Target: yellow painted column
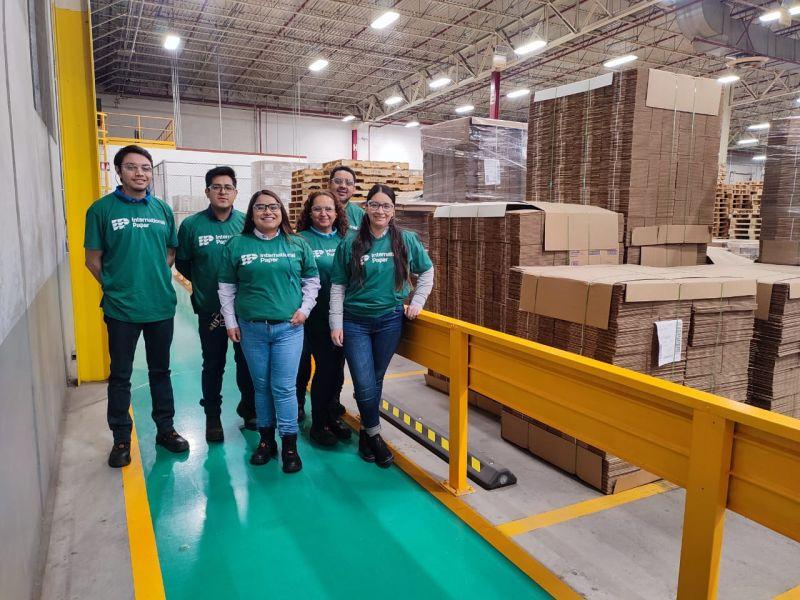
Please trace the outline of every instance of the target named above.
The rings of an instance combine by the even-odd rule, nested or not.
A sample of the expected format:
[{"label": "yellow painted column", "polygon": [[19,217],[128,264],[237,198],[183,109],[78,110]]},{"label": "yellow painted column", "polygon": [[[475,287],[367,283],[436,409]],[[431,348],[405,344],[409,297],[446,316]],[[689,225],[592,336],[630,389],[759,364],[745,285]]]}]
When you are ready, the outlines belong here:
[{"label": "yellow painted column", "polygon": [[99,183],[99,167],[93,56],[89,7],[87,0],[55,0],[53,16],[60,120],[62,170],[63,174],[75,331],[78,382],[97,381],[108,378],[109,364],[106,331],[99,306],[102,294],[99,286],[84,265],[85,258],[83,246],[86,209],[100,196]]},{"label": "yellow painted column", "polygon": [[689,472],[685,505],[678,588],[678,599],[683,600],[713,599],[717,597],[720,558],[722,549],[724,522],[729,484],[734,424],[725,418],[697,410],[694,415],[693,422]]},{"label": "yellow painted column", "polygon": [[474,491],[467,483],[468,415],[468,380],[469,338],[467,333],[453,327],[450,331],[450,348],[449,397],[450,401],[449,438],[449,479],[444,485],[452,494],[461,495]]}]

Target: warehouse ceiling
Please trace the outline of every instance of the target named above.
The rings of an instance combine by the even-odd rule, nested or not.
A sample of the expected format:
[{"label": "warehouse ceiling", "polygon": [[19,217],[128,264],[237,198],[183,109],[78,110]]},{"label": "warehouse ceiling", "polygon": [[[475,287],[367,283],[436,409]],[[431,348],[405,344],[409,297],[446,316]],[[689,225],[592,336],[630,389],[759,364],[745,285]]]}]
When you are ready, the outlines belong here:
[{"label": "warehouse ceiling", "polygon": [[[710,0],[657,1],[593,0],[392,0],[377,2],[350,0],[96,0],[91,3],[97,92],[117,95],[171,98],[175,80],[182,100],[216,104],[221,92],[222,104],[341,116],[352,114],[358,118],[385,123],[434,122],[455,117],[455,107],[472,103],[476,115],[488,115],[490,73],[495,55],[505,57],[501,94],[520,88],[538,90],[607,73],[602,63],[611,58],[635,53],[635,65],[715,78],[728,71],[730,59],[740,59],[735,69],[741,80],[733,84],[732,140],[742,137],[748,125],[797,113],[800,90],[800,65],[779,52],[756,61],[737,39],[724,44],[716,37],[686,39],[678,17]],[[800,20],[762,23],[758,17],[778,7],[777,2],[738,0],[723,3],[731,17],[744,23],[745,37],[750,28],[767,27],[780,38],[795,39],[800,31]],[[501,118],[527,121],[528,96],[515,99],[501,98]],[[385,29],[374,30],[369,23],[389,9],[400,16]],[[513,50],[535,39],[548,41],[544,49],[519,57]],[[180,35],[181,43],[175,52],[163,48],[167,34]],[[314,73],[307,66],[320,57],[330,62],[324,70]],[[453,82],[439,89],[430,89],[430,80],[447,76]],[[383,100],[400,95],[402,102],[390,108]]]}]

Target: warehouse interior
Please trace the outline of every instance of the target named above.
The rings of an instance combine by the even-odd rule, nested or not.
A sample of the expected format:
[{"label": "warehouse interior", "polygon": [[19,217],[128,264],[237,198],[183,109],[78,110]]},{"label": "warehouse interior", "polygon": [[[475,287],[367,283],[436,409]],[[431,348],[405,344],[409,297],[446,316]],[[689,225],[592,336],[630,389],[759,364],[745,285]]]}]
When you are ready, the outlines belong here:
[{"label": "warehouse interior", "polygon": [[[14,600],[292,597],[690,599],[800,599],[800,47],[800,4],[784,0],[3,0],[0,89],[0,166],[7,182],[0,238],[0,598]],[[325,449],[311,439],[311,416],[298,424],[303,471],[285,476],[278,460],[257,468],[247,462],[260,435],[242,426],[232,347],[222,388],[223,443],[207,443],[201,386],[203,364],[192,283],[174,268],[171,275],[177,303],[170,360],[176,427],[190,444],[189,453],[171,454],[157,443],[143,340],[139,341],[130,377],[133,430],[128,467],[108,467],[109,344],[100,286],[85,265],[86,210],[121,184],[113,157],[132,143],[152,156],[151,194],[166,204],[177,226],[209,207],[207,170],[230,165],[237,175],[236,209],[245,213],[252,193],[274,191],[295,227],[309,195],[329,188],[333,168],[346,165],[356,176],[351,203],[362,206],[375,183],[394,189],[394,223],[415,233],[434,267],[433,286],[420,317],[406,321],[379,398],[382,435],[394,454],[394,466],[382,470],[359,458],[357,440]],[[358,434],[362,418],[349,362],[340,398],[346,423]]]}]

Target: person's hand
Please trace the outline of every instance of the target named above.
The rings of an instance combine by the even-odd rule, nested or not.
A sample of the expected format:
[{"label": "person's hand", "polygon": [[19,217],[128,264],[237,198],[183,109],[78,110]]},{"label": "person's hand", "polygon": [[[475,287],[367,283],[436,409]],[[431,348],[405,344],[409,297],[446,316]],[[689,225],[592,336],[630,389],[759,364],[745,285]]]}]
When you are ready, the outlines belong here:
[{"label": "person's hand", "polygon": [[331,331],[331,339],[334,345],[339,347],[343,347],[343,329],[335,329]]},{"label": "person's hand", "polygon": [[410,304],[404,306],[405,315],[407,319],[412,320],[416,318],[420,313],[423,308],[418,305],[414,304]]},{"label": "person's hand", "polygon": [[290,321],[291,325],[296,326],[302,325],[306,321],[307,317],[305,314],[298,309],[292,317]]},{"label": "person's hand", "polygon": [[227,334],[230,340],[237,343],[241,342],[241,335],[239,326],[234,328],[227,328]]}]

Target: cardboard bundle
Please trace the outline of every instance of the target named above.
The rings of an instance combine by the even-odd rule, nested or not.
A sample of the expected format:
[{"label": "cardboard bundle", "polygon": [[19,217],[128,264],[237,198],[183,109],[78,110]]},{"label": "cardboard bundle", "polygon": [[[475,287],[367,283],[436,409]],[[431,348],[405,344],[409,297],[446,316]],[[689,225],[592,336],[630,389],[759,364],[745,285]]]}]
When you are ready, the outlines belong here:
[{"label": "cardboard bundle", "polygon": [[525,199],[525,184],[527,125],[523,123],[474,117],[464,117],[423,127],[421,131],[424,173],[424,196],[426,201],[448,203],[499,201],[521,201]]},{"label": "cardboard bundle", "polygon": [[[302,163],[271,160],[259,160],[251,163],[252,191],[267,189],[278,194],[283,203],[287,204],[291,202],[293,175],[295,171],[309,167],[309,163]],[[294,225],[295,221],[293,217],[291,221]]]},{"label": "cardboard bundle", "polygon": [[424,246],[429,250],[430,230],[430,225],[432,216],[437,207],[442,204],[430,202],[423,199],[421,192],[401,192],[396,195],[395,215],[394,217],[398,226],[415,232]]},{"label": "cardboard bundle", "polygon": [[[632,239],[638,229],[664,225],[701,225],[710,229],[713,219],[714,195],[718,172],[720,88],[714,81],[655,70],[640,69],[611,74],[565,86],[537,92],[531,100],[528,143],[527,196],[529,200],[593,205],[621,213],[625,216],[626,247],[638,246]],[[633,250],[626,254],[627,263],[662,265],[666,251],[648,252]],[[665,242],[669,244],[698,244],[692,251],[702,255],[702,245],[711,241],[707,232],[702,240]],[[665,266],[687,266],[688,251],[669,254],[674,260]],[[649,260],[651,254],[659,255],[656,263]]]}]

